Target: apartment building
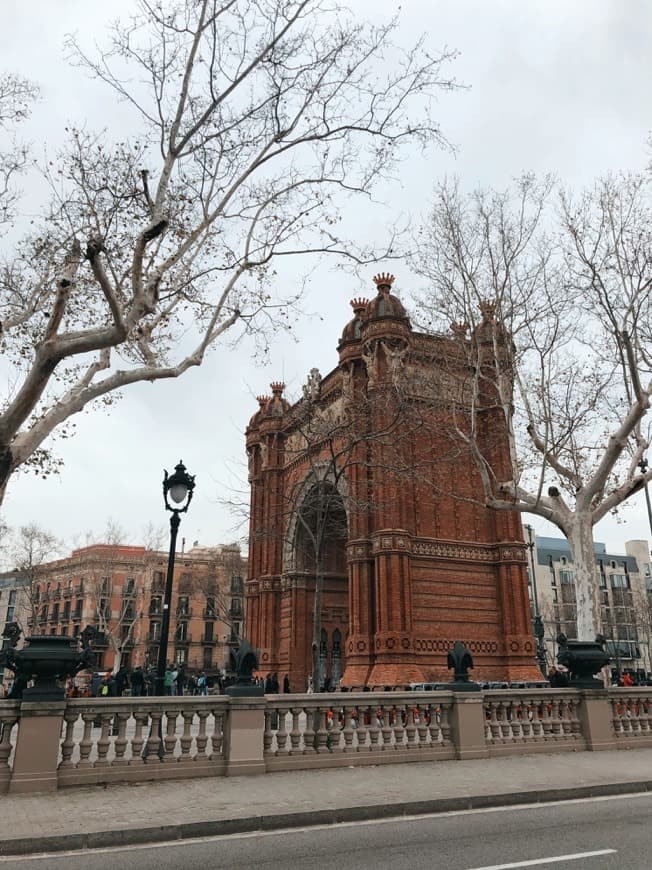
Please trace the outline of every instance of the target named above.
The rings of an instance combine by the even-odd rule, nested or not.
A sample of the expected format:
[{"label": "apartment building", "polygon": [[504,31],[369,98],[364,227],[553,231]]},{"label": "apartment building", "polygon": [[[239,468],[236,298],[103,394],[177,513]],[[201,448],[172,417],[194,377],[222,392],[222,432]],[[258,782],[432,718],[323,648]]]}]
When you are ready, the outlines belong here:
[{"label": "apartment building", "polygon": [[[96,626],[100,635],[96,645],[98,670],[140,666],[149,667],[156,664],[160,639],[168,554],[135,546],[98,544],[75,550],[67,557],[39,566],[36,579],[28,593],[30,604],[29,630],[35,634],[59,634],[77,637],[86,625]],[[237,545],[209,547],[195,546],[187,552],[176,553],[167,659],[186,666],[189,671],[216,672],[227,665],[229,653],[241,634],[244,617],[244,578],[246,565]]]},{"label": "apartment building", "polygon": [[[607,639],[607,649],[612,657],[612,666],[620,672],[625,669],[652,671],[652,577],[649,544],[644,539],[625,542],[625,553],[610,553],[603,543],[595,543],[595,581],[599,589],[601,632]],[[532,581],[532,564],[534,569],[537,596],[545,633],[545,639],[549,661],[555,661],[557,650],[556,636],[561,632],[571,639],[577,636],[576,617],[575,572],[568,543],[564,538],[537,536],[533,541],[529,570],[531,603],[533,603],[535,590]]]}]

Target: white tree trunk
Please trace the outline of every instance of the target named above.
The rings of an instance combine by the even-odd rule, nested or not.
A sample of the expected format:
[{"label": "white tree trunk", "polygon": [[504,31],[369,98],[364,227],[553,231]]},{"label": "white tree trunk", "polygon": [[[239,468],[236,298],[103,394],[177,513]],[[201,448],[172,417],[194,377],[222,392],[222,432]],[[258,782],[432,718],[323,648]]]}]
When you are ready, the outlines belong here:
[{"label": "white tree trunk", "polygon": [[598,595],[599,589],[596,581],[595,558],[592,526],[590,519],[575,515],[575,520],[568,528],[566,532],[571,551],[575,574],[577,639],[585,641],[594,640],[596,635],[600,630]]}]

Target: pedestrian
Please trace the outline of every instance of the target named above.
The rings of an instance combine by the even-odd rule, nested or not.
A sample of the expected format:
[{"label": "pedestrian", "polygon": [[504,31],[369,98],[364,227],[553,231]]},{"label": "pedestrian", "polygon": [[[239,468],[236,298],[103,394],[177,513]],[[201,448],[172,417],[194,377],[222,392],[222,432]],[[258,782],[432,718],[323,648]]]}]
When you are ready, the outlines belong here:
[{"label": "pedestrian", "polygon": [[271,673],[267,673],[266,677],[265,677],[263,686],[264,694],[272,694],[271,681]]},{"label": "pedestrian", "polygon": [[121,666],[115,675],[116,694],[120,698],[129,684],[128,677],[127,667]]},{"label": "pedestrian", "polygon": [[205,672],[201,670],[199,677],[197,681],[198,694],[204,696],[208,694],[207,678]]},{"label": "pedestrian", "polygon": [[184,692],[185,674],[185,669],[183,665],[181,665],[178,670],[177,675],[175,680],[176,690],[176,696],[183,696]]},{"label": "pedestrian", "polygon": [[548,680],[552,688],[563,688],[568,687],[569,683],[567,674],[559,670],[554,666],[550,668],[548,675]]},{"label": "pedestrian", "polygon": [[291,694],[291,690],[289,676],[287,673],[284,675],[283,682],[283,693],[286,694]]},{"label": "pedestrian", "polygon": [[169,664],[166,668],[164,676],[164,694],[167,696],[172,696],[174,689],[174,684],[175,674],[170,665]]},{"label": "pedestrian", "polygon": [[313,689],[313,684],[312,675],[308,675],[307,680],[307,688],[306,690],[308,694],[312,694],[314,690]]},{"label": "pedestrian", "polygon": [[280,690],[279,681],[277,672],[274,672],[271,677],[271,688],[270,690],[272,694],[278,694]]},{"label": "pedestrian", "polygon": [[633,678],[629,672],[624,672],[622,680],[622,687],[632,687],[634,684]]},{"label": "pedestrian", "polygon": [[197,695],[197,681],[195,677],[191,674],[188,678],[187,683],[187,690],[190,695]]},{"label": "pedestrian", "polygon": [[142,667],[138,666],[133,670],[131,677],[131,695],[134,697],[142,696],[144,692],[144,681],[145,683]]}]

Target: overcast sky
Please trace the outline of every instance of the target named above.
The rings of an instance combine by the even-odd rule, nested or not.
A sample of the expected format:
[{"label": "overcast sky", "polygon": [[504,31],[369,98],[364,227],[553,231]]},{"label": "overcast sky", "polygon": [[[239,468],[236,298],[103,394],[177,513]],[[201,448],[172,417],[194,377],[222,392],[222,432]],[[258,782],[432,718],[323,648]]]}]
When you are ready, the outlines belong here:
[{"label": "overcast sky", "polygon": [[[414,41],[425,29],[433,51],[446,45],[461,52],[450,72],[469,89],[441,96],[438,113],[444,134],[458,147],[455,154],[437,150],[402,164],[399,182],[378,191],[379,203],[365,205],[354,217],[363,232],[381,233],[385,223],[400,213],[417,221],[427,212],[429,192],[444,174],[457,174],[468,189],[481,185],[504,186],[523,171],[554,172],[567,184],[580,187],[607,170],[639,170],[651,160],[646,141],[652,126],[652,107],[649,96],[652,79],[652,4],[643,0],[527,0],[404,0],[401,15],[404,42]],[[232,487],[245,489],[244,428],[257,407],[255,395],[268,391],[271,380],[284,379],[290,398],[297,395],[313,365],[324,374],[337,365],[336,341],[350,316],[349,299],[374,293],[371,268],[365,284],[323,265],[311,275],[304,319],[296,324],[294,344],[284,337],[272,347],[269,366],[252,362],[250,347],[214,350],[200,370],[191,370],[180,381],[131,386],[109,414],[97,411],[77,416],[77,437],[54,446],[66,463],[61,475],[44,481],[27,474],[14,477],[5,500],[4,517],[13,527],[33,520],[71,544],[88,530],[99,535],[110,517],[126,528],[131,543],[139,543],[146,523],[167,523],[160,490],[164,467],[171,471],[181,457],[197,479],[195,499],[180,529],[187,543],[218,544],[244,536],[246,529],[233,530],[235,521],[221,502]],[[29,137],[37,147],[55,147],[65,123],[87,121],[90,126],[122,130],[127,116],[111,95],[65,64],[62,46],[65,33],[76,30],[87,45],[100,38],[106,20],[131,7],[125,0],[3,0],[0,57],[3,70],[21,73],[41,86],[42,98],[29,125]],[[610,518],[597,527],[596,539],[621,552],[624,540],[650,537],[643,497],[624,509],[620,523]],[[386,20],[397,8],[390,0],[352,0],[352,7],[363,16]],[[397,276],[395,292],[406,297],[418,280],[403,266],[390,265]],[[551,528],[535,519],[534,526],[547,534]]]}]

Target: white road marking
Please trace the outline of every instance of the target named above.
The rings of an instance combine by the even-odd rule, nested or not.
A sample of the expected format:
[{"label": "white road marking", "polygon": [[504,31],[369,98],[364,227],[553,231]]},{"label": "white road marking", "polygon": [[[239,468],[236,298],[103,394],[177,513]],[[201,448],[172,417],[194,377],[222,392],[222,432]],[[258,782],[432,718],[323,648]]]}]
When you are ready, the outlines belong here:
[{"label": "white road marking", "polygon": [[[332,830],[333,823],[284,828],[264,831],[260,830],[229,834],[204,836],[180,839],[175,837],[163,842],[152,842],[127,845],[33,853],[26,855],[0,855],[0,864],[13,862],[85,855],[112,854],[116,852],[144,850],[159,848],[184,847],[195,844],[210,843],[219,841],[279,836],[325,830]],[[502,812],[516,812],[565,805],[631,799],[652,798],[652,792],[637,792],[628,794],[610,795],[526,804],[511,806],[502,806],[412,815],[401,815],[387,818],[344,822],[338,822],[338,827],[349,827],[393,824],[441,818]],[[526,864],[517,864],[512,866],[529,866]],[[476,870],[488,870],[488,868],[476,868]],[[499,865],[507,868],[511,865]]]},{"label": "white road marking", "polygon": [[538,866],[563,861],[569,861],[617,853],[616,849],[604,849],[595,851],[560,855],[546,858],[522,861],[497,865],[489,865],[484,867],[472,868],[472,870],[512,870],[512,868],[517,868]]}]

